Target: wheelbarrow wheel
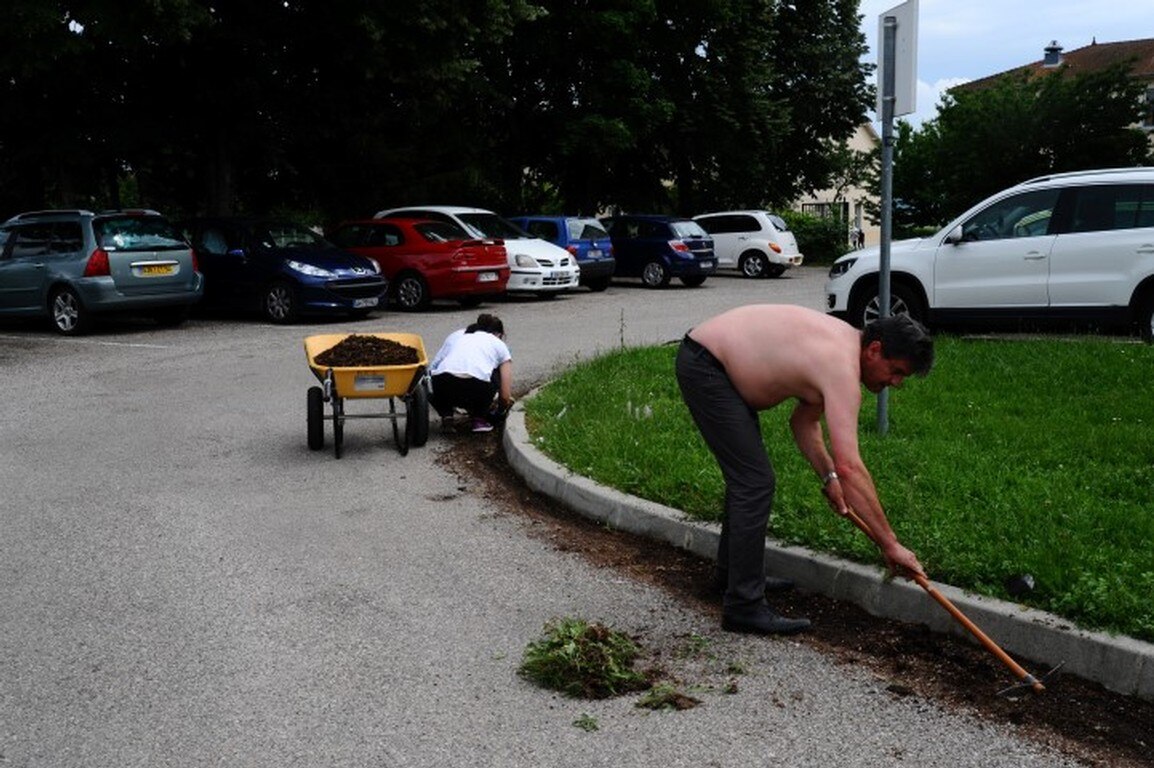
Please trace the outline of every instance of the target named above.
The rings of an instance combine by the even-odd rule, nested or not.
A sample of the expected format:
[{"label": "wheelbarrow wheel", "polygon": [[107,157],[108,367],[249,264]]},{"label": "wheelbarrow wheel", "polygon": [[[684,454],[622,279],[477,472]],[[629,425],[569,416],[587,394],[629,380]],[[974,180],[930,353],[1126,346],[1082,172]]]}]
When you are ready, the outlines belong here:
[{"label": "wheelbarrow wheel", "polygon": [[395,445],[401,456],[406,456],[409,448],[409,439],[410,437],[408,423],[403,430],[398,426],[398,418],[395,398],[389,397],[389,409],[393,435]]},{"label": "wheelbarrow wheel", "polygon": [[343,398],[334,396],[332,400],[333,420],[334,450],[335,458],[341,458],[342,453],[344,422]]},{"label": "wheelbarrow wheel", "polygon": [[310,450],[316,451],[324,448],[324,433],[323,392],[320,386],[314,386],[309,388],[307,395],[307,424],[308,446]]},{"label": "wheelbarrow wheel", "polygon": [[429,394],[424,384],[419,384],[407,400],[406,423],[406,429],[409,433],[409,442],[416,447],[421,447],[426,444],[429,436]]}]

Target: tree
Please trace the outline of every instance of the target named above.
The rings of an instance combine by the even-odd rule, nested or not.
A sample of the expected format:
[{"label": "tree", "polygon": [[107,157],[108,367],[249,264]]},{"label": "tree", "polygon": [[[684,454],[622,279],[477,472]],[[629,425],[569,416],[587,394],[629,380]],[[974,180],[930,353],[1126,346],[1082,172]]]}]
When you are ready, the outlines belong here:
[{"label": "tree", "polygon": [[1139,119],[1144,84],[1130,77],[1131,68],[1124,64],[1093,72],[1072,74],[1063,68],[1037,77],[1024,70],[1005,76],[986,89],[956,89],[944,96],[937,117],[916,130],[900,123],[894,156],[894,227],[941,225],[994,192],[1030,178],[1053,173],[1094,168],[1140,165],[1153,159],[1144,132],[1132,126]]}]

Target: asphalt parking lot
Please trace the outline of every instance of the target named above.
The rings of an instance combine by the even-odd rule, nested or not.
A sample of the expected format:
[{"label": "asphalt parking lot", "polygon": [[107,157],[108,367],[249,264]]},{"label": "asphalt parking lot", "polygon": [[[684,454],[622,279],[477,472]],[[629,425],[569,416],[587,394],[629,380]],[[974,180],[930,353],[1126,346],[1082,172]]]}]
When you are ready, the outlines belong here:
[{"label": "asphalt parking lot", "polygon": [[[841,666],[794,641],[725,635],[710,620],[650,588],[608,574],[531,536],[436,459],[451,444],[434,429],[428,445],[400,457],[382,421],[347,425],[343,459],[305,447],[305,392],[315,381],[305,363],[302,339],[312,333],[399,331],[421,334],[430,355],[448,332],[467,323],[478,311],[448,307],[417,315],[381,313],[363,322],[324,322],[284,327],[233,318],[201,317],[174,331],[134,322],[115,323],[88,338],[64,339],[30,323],[0,325],[0,379],[5,393],[0,512],[0,766],[670,766],[1063,766],[1075,763],[1021,738],[1011,727],[992,726],[916,698],[896,697],[864,670]],[[582,357],[620,345],[672,342],[696,321],[732,306],[761,300],[821,307],[824,270],[805,267],[784,280],[710,279],[703,288],[648,291],[630,285],[544,300],[511,299],[483,307],[505,320],[519,390]],[[550,618],[577,616],[606,622],[659,649],[705,704],[678,714],[638,710],[630,697],[594,702],[565,699],[528,684],[516,674],[521,654]],[[722,692],[735,664],[743,669],[739,694]],[[582,714],[594,717],[600,728],[592,733],[572,725]],[[710,648],[707,654],[678,654],[687,643]]]}]

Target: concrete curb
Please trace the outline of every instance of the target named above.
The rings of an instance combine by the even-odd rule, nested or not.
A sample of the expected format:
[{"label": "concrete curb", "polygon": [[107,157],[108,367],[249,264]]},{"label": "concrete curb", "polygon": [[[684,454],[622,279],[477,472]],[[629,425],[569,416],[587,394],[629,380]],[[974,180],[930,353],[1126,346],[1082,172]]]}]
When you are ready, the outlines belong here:
[{"label": "concrete curb", "polygon": [[[1028,659],[1037,663],[1029,670],[1039,675],[1062,660],[1065,671],[1098,683],[1115,692],[1154,701],[1154,645],[1129,638],[1079,630],[1055,615],[1014,604],[971,594],[939,583],[934,586],[1005,650],[1022,661]],[[661,540],[710,560],[715,558],[719,527],[690,520],[678,510],[625,494],[576,474],[549,459],[532,444],[525,425],[523,407],[519,402],[508,416],[503,437],[503,448],[512,467],[532,489],[551,497],[571,509],[611,527]],[[766,547],[766,573],[792,579],[800,588],[856,604],[873,615],[926,625],[933,631],[954,634],[973,641],[973,637],[919,587],[907,581],[883,582],[877,570],[800,547],[780,545],[769,540]]]}]

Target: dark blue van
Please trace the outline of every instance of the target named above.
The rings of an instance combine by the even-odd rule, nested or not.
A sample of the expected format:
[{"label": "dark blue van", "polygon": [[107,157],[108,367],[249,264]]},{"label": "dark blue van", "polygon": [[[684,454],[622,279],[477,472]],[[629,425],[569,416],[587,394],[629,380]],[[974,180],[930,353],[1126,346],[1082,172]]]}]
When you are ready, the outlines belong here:
[{"label": "dark blue van", "polygon": [[639,277],[645,286],[654,288],[667,286],[672,277],[677,277],[685,286],[694,287],[702,285],[708,276],[716,272],[717,264],[713,240],[699,224],[691,219],[668,216],[627,214],[601,219],[610,235],[616,261],[616,277]]}]

